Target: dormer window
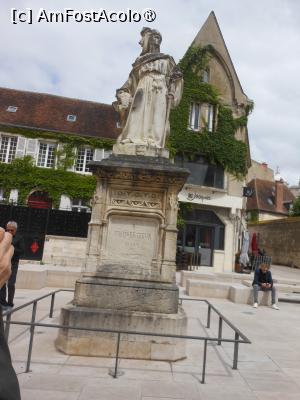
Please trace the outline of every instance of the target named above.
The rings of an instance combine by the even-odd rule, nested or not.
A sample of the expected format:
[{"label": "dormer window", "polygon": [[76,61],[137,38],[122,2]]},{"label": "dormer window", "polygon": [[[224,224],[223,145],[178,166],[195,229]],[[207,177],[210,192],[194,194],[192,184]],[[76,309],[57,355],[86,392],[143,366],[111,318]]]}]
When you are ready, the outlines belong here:
[{"label": "dormer window", "polygon": [[13,106],[8,106],[6,111],[11,112],[16,112],[18,108],[19,107]]},{"label": "dormer window", "polygon": [[75,122],[77,118],[76,115],[71,115],[70,113],[67,117],[67,121],[71,122]]}]

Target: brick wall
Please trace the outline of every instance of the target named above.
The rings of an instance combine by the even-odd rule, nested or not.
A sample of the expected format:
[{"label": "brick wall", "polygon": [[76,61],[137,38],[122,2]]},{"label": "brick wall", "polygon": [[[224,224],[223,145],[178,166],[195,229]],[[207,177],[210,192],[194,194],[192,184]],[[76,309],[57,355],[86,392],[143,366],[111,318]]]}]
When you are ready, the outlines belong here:
[{"label": "brick wall", "polygon": [[300,217],[296,217],[294,218],[288,218],[270,221],[266,221],[255,224],[249,224],[248,228],[251,233],[255,232],[259,234],[259,247],[266,250],[267,254],[268,255],[272,256],[272,264],[288,265],[292,265],[300,267]]}]

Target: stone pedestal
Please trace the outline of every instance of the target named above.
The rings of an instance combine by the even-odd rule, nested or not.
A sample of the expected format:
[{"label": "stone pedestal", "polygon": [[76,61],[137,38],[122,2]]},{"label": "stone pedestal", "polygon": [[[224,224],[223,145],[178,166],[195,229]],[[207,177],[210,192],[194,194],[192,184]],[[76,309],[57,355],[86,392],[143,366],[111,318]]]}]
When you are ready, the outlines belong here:
[{"label": "stone pedestal", "polygon": [[[80,279],[76,283],[74,301],[62,309],[61,323],[65,325],[120,330],[184,335],[186,327],[186,316],[178,306],[178,289],[175,284],[175,262],[177,230],[177,196],[188,175],[188,171],[172,164],[168,159],[159,157],[120,155],[113,155],[106,159],[92,164],[92,168],[97,178],[97,185],[89,228],[86,262]],[[185,357],[184,340],[135,335],[121,335],[121,356],[131,358],[174,360]],[[65,329],[60,331],[56,343],[57,348],[68,354],[114,356],[116,349],[116,334],[88,332]]]}]

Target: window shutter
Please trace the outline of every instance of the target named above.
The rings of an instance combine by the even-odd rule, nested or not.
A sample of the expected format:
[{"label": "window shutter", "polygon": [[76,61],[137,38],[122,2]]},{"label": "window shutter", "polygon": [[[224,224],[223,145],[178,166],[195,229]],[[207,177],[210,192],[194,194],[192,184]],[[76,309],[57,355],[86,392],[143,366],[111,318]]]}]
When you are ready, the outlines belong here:
[{"label": "window shutter", "polygon": [[104,157],[104,149],[95,149],[94,152],[94,161],[101,161]]},{"label": "window shutter", "polygon": [[34,160],[36,157],[38,141],[37,139],[28,139],[27,144],[26,155],[32,156]]},{"label": "window shutter", "polygon": [[16,151],[16,158],[20,158],[24,157],[26,144],[26,138],[21,136],[18,136],[18,139]]},{"label": "window shutter", "polygon": [[107,158],[112,154],[112,150],[104,150],[104,157],[102,158]]}]

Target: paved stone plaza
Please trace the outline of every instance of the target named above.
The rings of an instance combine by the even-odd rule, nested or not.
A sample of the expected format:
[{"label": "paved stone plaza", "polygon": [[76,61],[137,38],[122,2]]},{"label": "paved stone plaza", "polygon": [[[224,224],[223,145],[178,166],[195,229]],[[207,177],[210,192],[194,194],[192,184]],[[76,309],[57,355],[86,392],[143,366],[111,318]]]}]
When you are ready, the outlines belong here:
[{"label": "paved stone plaza", "polygon": [[[114,359],[71,356],[58,352],[53,345],[58,331],[37,327],[34,340],[31,373],[24,373],[29,336],[24,327],[12,325],[10,335],[10,346],[14,363],[20,383],[23,400],[49,399],[62,400],[155,400],[182,399],[186,400],[203,399],[207,400],[214,399],[248,400],[253,399],[277,399],[294,400],[299,399],[300,391],[299,377],[300,373],[300,331],[299,304],[280,303],[280,312],[267,307],[261,307],[256,310],[247,305],[236,304],[224,299],[210,299],[213,304],[251,340],[252,344],[240,344],[238,371],[232,370],[233,344],[225,344],[218,346],[212,343],[208,345],[206,384],[201,384],[203,342],[189,341],[187,345],[188,358],[174,363],[151,361],[120,360],[119,368],[124,374],[115,380],[107,373],[114,365]],[[188,334],[217,336],[217,316],[212,317],[211,330],[205,327],[207,307],[198,302],[184,302],[184,308],[189,316]],[[38,321],[58,323],[60,307],[72,299],[72,293],[63,292],[57,297],[54,318],[49,320],[48,315],[50,299],[40,302],[37,317]],[[40,290],[30,290],[18,289],[16,296],[16,304],[20,305],[53,289],[45,288]],[[282,277],[299,279],[300,271],[281,267],[273,267],[274,278]],[[15,319],[29,321],[31,313],[30,309],[16,313]],[[224,337],[233,338],[233,332],[224,326],[223,331]]]}]

